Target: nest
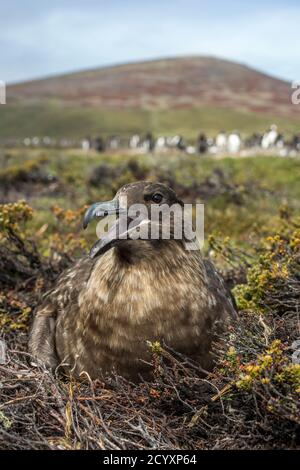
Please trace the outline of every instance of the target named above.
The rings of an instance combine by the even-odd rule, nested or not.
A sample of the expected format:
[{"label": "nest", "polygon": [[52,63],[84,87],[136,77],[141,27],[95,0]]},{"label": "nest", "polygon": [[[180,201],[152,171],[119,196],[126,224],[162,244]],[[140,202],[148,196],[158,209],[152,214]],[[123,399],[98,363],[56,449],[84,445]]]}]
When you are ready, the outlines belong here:
[{"label": "nest", "polygon": [[[224,348],[231,344],[238,350],[238,355],[250,354],[254,357],[266,348],[266,323],[256,323],[247,315],[242,315],[238,323],[228,333],[228,345],[214,345],[220,361],[214,372],[205,377],[197,365],[164,347],[153,353],[153,381],[134,384],[114,374],[101,381],[92,381],[87,375],[83,375],[80,381],[53,374],[43,368],[31,368],[28,363],[28,354],[25,349],[25,335],[19,335],[20,343],[9,342],[14,349],[8,348],[6,363],[0,366],[1,388],[0,421],[0,449],[104,449],[108,450],[125,449],[239,449],[294,448],[299,445],[300,415],[300,403],[290,392],[288,383],[276,388],[271,380],[267,386],[258,381],[248,392],[238,387],[234,372],[224,372]],[[275,369],[267,371],[271,376],[276,373]]]}]

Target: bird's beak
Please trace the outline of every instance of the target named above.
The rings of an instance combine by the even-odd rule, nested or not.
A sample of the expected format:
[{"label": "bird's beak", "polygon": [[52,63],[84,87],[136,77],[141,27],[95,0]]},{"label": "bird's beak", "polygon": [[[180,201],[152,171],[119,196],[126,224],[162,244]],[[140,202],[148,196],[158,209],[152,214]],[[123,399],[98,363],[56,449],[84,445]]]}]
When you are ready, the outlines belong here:
[{"label": "bird's beak", "polygon": [[127,209],[120,207],[119,200],[116,198],[111,201],[94,203],[85,213],[83,223],[84,230],[92,219],[104,217],[111,215],[118,215],[119,217],[111,226],[107,232],[95,243],[91,249],[90,254],[92,258],[105,252],[127,236],[128,232],[127,225]]},{"label": "bird's beak", "polygon": [[108,216],[109,215],[114,215],[119,214],[125,211],[120,208],[118,199],[113,199],[113,200],[105,202],[98,202],[91,205],[86,212],[84,216],[83,223],[83,228],[86,229],[90,221],[95,218]]}]

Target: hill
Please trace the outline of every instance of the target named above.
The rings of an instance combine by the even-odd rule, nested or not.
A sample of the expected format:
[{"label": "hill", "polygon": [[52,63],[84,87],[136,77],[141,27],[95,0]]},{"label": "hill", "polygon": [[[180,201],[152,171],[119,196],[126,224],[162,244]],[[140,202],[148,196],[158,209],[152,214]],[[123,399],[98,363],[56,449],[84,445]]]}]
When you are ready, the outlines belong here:
[{"label": "hill", "polygon": [[184,57],[127,64],[90,70],[16,84],[9,86],[7,92],[7,105],[1,108],[0,136],[22,136],[27,134],[69,136],[83,135],[91,132],[118,133],[142,132],[148,130],[158,133],[169,132],[179,132],[193,134],[200,129],[211,132],[224,128],[229,130],[236,127],[245,132],[263,128],[275,120],[287,130],[293,131],[299,128],[300,118],[300,108],[290,103],[291,87],[287,82],[274,78],[241,64],[212,57]]}]

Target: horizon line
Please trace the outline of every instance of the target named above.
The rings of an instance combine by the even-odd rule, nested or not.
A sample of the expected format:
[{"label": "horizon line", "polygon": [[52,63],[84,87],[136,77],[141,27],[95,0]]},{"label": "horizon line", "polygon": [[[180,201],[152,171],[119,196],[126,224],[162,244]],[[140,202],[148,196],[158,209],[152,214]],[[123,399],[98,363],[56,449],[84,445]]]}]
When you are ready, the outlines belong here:
[{"label": "horizon line", "polygon": [[35,77],[13,82],[7,82],[8,87],[14,86],[58,78],[62,78],[69,75],[73,75],[100,70],[111,69],[133,65],[141,64],[145,64],[153,62],[158,62],[185,59],[200,58],[220,60],[222,61],[229,62],[246,67],[264,75],[282,82],[288,84],[292,83],[292,80],[288,80],[269,73],[253,66],[249,65],[245,62],[236,61],[231,59],[220,56],[208,54],[176,54],[178,55],[163,56],[141,59],[135,59],[124,62],[115,62],[98,66],[96,65],[81,69],[73,69],[68,71],[55,73],[43,76]]}]

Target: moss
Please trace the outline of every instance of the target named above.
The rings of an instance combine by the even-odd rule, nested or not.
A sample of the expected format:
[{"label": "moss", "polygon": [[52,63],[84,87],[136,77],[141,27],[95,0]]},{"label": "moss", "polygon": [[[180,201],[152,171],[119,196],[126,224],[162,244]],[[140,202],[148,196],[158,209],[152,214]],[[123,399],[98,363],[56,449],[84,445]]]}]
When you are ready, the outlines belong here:
[{"label": "moss", "polygon": [[8,430],[10,429],[12,425],[12,421],[1,411],[0,412],[0,422],[6,430]]},{"label": "moss", "polygon": [[[248,271],[246,284],[236,286],[234,292],[239,308],[244,309],[255,310],[267,312],[274,308],[276,301],[277,294],[279,290],[289,290],[299,278],[300,269],[299,260],[300,247],[299,238],[298,218],[288,223],[290,225],[282,224],[280,231],[263,239],[260,244],[259,250],[260,254],[257,260]],[[277,308],[277,313],[284,313],[278,301]]]},{"label": "moss", "polygon": [[24,225],[27,221],[31,219],[33,214],[33,209],[29,206],[27,202],[22,200],[15,203],[5,204],[0,204],[0,236],[4,237],[7,231],[12,230],[16,232],[21,235],[24,229]]},{"label": "moss", "polygon": [[150,350],[153,354],[160,355],[162,352],[163,351],[161,345],[159,341],[152,342],[154,343],[149,342],[149,346]]},{"label": "moss", "polygon": [[29,322],[31,317],[32,309],[27,303],[20,299],[14,294],[9,293],[5,295],[0,293],[0,332],[11,331],[28,330]]},{"label": "moss", "polygon": [[44,155],[36,159],[32,159],[21,162],[0,170],[0,183],[6,186],[10,185],[14,183],[30,180],[31,174],[40,168],[41,165],[48,161]]}]

